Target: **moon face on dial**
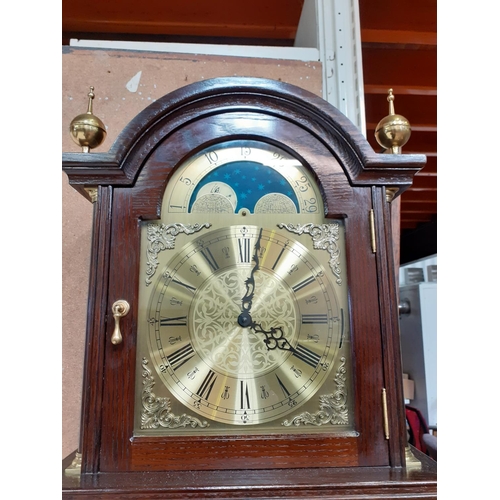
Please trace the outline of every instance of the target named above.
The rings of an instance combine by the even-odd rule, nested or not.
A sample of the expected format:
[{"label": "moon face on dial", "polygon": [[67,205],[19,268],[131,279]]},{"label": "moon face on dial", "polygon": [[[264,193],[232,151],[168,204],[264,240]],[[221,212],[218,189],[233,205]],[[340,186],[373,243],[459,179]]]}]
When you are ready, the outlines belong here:
[{"label": "moon face on dial", "polygon": [[162,381],[179,401],[199,414],[219,422],[238,425],[251,425],[270,421],[286,415],[311,398],[328,375],[336,356],[340,340],[340,311],[335,293],[324,269],[303,245],[278,231],[252,226],[236,225],[206,233],[185,246],[167,265],[156,283],[149,306],[149,344],[153,362]]}]

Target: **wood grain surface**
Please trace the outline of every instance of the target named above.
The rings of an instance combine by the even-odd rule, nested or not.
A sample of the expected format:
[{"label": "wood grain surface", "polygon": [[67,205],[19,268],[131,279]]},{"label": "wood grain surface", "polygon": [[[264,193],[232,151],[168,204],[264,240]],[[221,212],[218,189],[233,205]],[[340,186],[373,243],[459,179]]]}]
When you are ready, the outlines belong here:
[{"label": "wood grain surface", "polygon": [[[281,82],[251,78],[221,78],[186,86],[156,101],[130,122],[107,153],[86,155],[72,153],[63,155],[63,167],[73,187],[86,197],[85,186],[100,185],[99,197],[94,209],[94,229],[85,368],[85,389],[81,438],[83,485],[87,479],[97,488],[121,490],[114,486],[96,486],[100,479],[112,482],[120,476],[135,495],[149,477],[154,481],[167,481],[175,469],[181,477],[197,477],[196,486],[177,489],[169,482],[171,498],[189,498],[203,491],[203,497],[225,498],[245,497],[279,498],[278,491],[262,478],[277,478],[281,489],[291,480],[292,497],[343,494],[345,498],[371,498],[375,491],[392,498],[409,498],[418,489],[421,499],[435,488],[435,470],[412,482],[411,475],[404,469],[405,429],[390,207],[385,196],[385,187],[408,188],[426,158],[420,155],[377,155],[354,125],[334,108],[310,92]],[[280,434],[261,436],[134,437],[133,431],[140,234],[139,221],[159,218],[162,196],[172,172],[190,155],[215,142],[232,139],[255,139],[270,142],[298,157],[317,179],[324,197],[327,217],[343,217],[346,229],[347,281],[349,285],[353,369],[355,435],[341,436],[327,429],[320,434]],[[110,304],[124,297],[131,305],[131,311],[122,321],[122,328],[129,333],[117,347],[108,342],[114,327]],[[373,253],[370,237],[369,211],[374,210],[377,252]],[[387,390],[389,439],[385,438],[382,389]],[[141,498],[163,498],[150,490]],[[222,482],[211,487],[216,469]],[[158,476],[146,476],[144,471],[157,472]]]}]

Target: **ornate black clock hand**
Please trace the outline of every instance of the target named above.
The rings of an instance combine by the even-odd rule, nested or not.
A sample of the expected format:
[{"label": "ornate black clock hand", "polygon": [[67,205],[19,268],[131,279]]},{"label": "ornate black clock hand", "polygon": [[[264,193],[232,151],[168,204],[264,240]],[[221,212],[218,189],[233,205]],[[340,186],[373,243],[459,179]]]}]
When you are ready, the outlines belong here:
[{"label": "ornate black clock hand", "polygon": [[246,292],[242,300],[242,308],[241,313],[238,318],[238,324],[243,327],[247,327],[251,325],[252,321],[250,314],[253,299],[255,291],[255,281],[254,277],[255,273],[259,268],[259,260],[260,242],[262,235],[262,227],[259,233],[259,235],[254,247],[254,253],[252,260],[256,263],[252,269],[250,276],[245,280]]},{"label": "ornate black clock hand", "polygon": [[272,350],[276,349],[285,350],[296,352],[296,351],[284,336],[283,327],[274,327],[267,331],[263,329],[261,324],[254,322],[250,314],[251,310],[252,302],[255,292],[255,280],[254,276],[256,271],[260,269],[259,253],[261,248],[260,243],[262,235],[262,227],[254,247],[254,254],[252,259],[255,263],[250,275],[245,281],[246,288],[246,292],[242,300],[242,310],[238,318],[238,324],[243,327],[250,327],[256,333],[262,333],[265,337],[264,342],[268,350]]},{"label": "ornate black clock hand", "polygon": [[273,327],[267,331],[263,329],[261,324],[254,322],[250,323],[250,328],[256,333],[260,333],[265,335],[264,342],[268,350],[272,350],[276,349],[283,350],[287,350],[292,352],[296,352],[295,348],[292,346],[284,336],[283,327]]}]

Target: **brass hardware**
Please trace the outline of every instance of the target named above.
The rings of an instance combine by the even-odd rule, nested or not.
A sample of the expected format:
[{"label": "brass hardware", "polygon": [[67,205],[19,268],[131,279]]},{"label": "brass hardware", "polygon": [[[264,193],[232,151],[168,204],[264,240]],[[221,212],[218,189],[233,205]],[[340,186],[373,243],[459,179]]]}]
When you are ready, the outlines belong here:
[{"label": "brass hardware", "polygon": [[388,416],[388,412],[387,401],[386,390],[384,387],[382,390],[382,403],[383,411],[384,427],[384,431],[385,439],[388,440],[390,439],[389,427]]},{"label": "brass hardware", "polygon": [[411,133],[411,129],[409,121],[402,115],[395,114],[394,107],[394,100],[393,89],[389,89],[387,99],[389,103],[389,115],[382,119],[377,125],[375,133],[375,137],[380,146],[394,154],[400,154],[404,145],[406,144],[410,137]]},{"label": "brass hardware", "polygon": [[399,190],[399,188],[390,187],[386,187],[386,201],[390,204]]},{"label": "brass hardware", "polygon": [[307,224],[303,225],[297,224],[290,224],[278,223],[278,227],[281,229],[283,228],[291,232],[299,235],[304,234],[310,234],[313,240],[313,244],[314,248],[326,250],[329,252],[330,256],[329,264],[332,272],[336,277],[336,284],[342,285],[341,268],[339,263],[340,251],[337,244],[337,240],[339,239],[339,223],[335,222],[335,223],[319,225]]},{"label": "brass hardware", "polygon": [[422,463],[417,459],[413,453],[409,444],[405,447],[405,460],[406,468],[408,469],[417,470],[421,470],[422,468]]},{"label": "brass hardware", "polygon": [[192,225],[188,224],[187,225],[178,223],[170,224],[162,224],[150,223],[147,227],[147,238],[149,242],[147,252],[146,286],[149,286],[152,282],[151,278],[155,273],[159,263],[158,259],[158,255],[160,251],[176,248],[175,247],[176,236],[181,233],[190,235],[203,229],[211,227],[210,223],[197,224]]},{"label": "brass hardware", "polygon": [[76,116],[70,123],[70,133],[74,142],[81,147],[83,152],[88,153],[92,149],[98,147],[104,140],[107,134],[105,126],[101,120],[92,113],[92,102],[95,96],[94,92],[94,87],[90,87],[90,91],[88,94],[89,99],[87,112]]},{"label": "brass hardware", "polygon": [[376,253],[377,251],[376,238],[375,229],[375,225],[374,210],[370,208],[370,215],[369,213],[370,221],[370,235],[371,243],[372,253]]},{"label": "brass hardware", "polygon": [[141,415],[141,429],[157,429],[161,427],[173,429],[190,427],[191,428],[199,427],[203,428],[211,426],[208,422],[202,421],[197,418],[184,413],[180,416],[172,413],[170,399],[166,397],[158,397],[152,392],[155,382],[151,371],[147,366],[149,362],[144,356],[142,362],[143,371],[142,374],[143,378],[142,403],[143,409]]},{"label": "brass hardware", "polygon": [[293,425],[297,426],[310,424],[316,426],[327,424],[334,425],[344,425],[349,424],[349,415],[347,407],[347,394],[345,368],[346,358],[341,356],[340,363],[335,377],[335,381],[338,390],[333,394],[320,396],[320,410],[315,413],[306,412],[294,417],[290,420],[287,419],[282,422],[282,426],[289,426]]},{"label": "brass hardware", "polygon": [[119,325],[120,318],[126,315],[130,311],[130,306],[128,302],[124,300],[118,300],[113,304],[112,308],[113,316],[115,320],[115,327],[111,339],[112,344],[116,345],[122,342],[122,337]]},{"label": "brass hardware", "polygon": [[81,453],[77,452],[76,452],[75,456],[71,464],[64,471],[65,475],[80,475],[81,471],[81,467],[82,457]]},{"label": "brass hardware", "polygon": [[88,193],[92,203],[94,203],[97,201],[98,193],[98,188],[96,187],[85,187],[84,190]]}]

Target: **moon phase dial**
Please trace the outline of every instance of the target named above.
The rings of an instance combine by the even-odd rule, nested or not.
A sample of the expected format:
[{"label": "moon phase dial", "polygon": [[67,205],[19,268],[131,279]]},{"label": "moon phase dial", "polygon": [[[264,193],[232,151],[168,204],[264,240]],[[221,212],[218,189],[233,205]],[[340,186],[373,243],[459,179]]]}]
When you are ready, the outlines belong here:
[{"label": "moon phase dial", "polygon": [[300,214],[321,215],[321,195],[305,168],[297,159],[278,147],[260,141],[232,140],[210,146],[199,153],[174,173],[165,193],[164,206],[165,214],[197,213],[212,214],[237,214],[243,211],[253,214]]},{"label": "moon phase dial", "polygon": [[152,361],[161,380],[177,400],[194,412],[218,422],[236,425],[255,425],[285,416],[310,399],[328,376],[339,348],[341,312],[334,289],[324,269],[303,244],[276,230],[237,225],[207,233],[188,244],[170,261],[157,281],[149,306],[149,343]]}]

